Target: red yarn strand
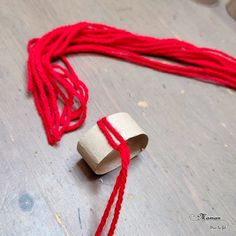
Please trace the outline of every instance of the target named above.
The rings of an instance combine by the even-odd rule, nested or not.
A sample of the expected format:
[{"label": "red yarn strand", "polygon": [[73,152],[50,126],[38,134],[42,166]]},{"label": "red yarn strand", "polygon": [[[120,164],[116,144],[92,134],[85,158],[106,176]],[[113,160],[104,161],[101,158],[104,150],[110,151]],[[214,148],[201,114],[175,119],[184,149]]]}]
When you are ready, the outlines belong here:
[{"label": "red yarn strand", "polygon": [[[102,132],[113,149],[118,151],[120,155],[121,159],[121,169],[119,174],[117,178],[112,192],[109,199],[103,215],[101,219],[100,223],[95,234],[95,236],[100,236],[106,224],[109,214],[114,203],[116,196],[117,200],[115,205],[114,214],[108,233],[108,236],[112,236],[114,233],[119,216],[123,199],[124,191],[127,179],[128,172],[128,168],[130,161],[130,151],[126,142],[120,134],[115,129],[109,122],[105,117],[97,122],[98,126]],[[119,142],[119,144],[116,143]]]}]

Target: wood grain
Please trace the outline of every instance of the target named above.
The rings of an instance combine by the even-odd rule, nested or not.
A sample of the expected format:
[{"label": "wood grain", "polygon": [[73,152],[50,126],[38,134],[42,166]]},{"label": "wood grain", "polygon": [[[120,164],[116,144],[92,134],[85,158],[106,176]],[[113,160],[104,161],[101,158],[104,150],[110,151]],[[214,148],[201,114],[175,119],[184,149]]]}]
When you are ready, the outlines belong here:
[{"label": "wood grain", "polygon": [[[30,38],[39,36],[57,26],[83,21],[101,22],[139,33],[160,37],[177,37],[199,45],[217,48],[236,56],[236,22],[228,15],[225,6],[228,1],[213,1],[167,0],[125,0],[116,1],[110,0],[50,0],[1,0],[0,17],[1,26],[0,45],[0,162],[0,235],[7,236],[61,236],[93,235],[98,224],[118,172],[118,169],[101,177],[96,177],[82,160],[76,149],[78,139],[102,116],[122,111],[129,112],[148,134],[150,141],[148,149],[132,161],[122,212],[115,235],[236,235],[236,108],[236,93],[231,90],[172,75],[165,74],[114,59],[89,54],[70,57],[78,75],[88,85],[90,92],[89,110],[87,122],[80,130],[65,136],[57,147],[50,147],[47,143],[41,121],[35,109],[32,97],[27,95],[26,90],[27,81],[25,67],[27,56],[26,45]],[[221,217],[221,221],[200,221],[195,218],[201,213]],[[211,227],[219,226],[226,225],[226,229],[215,229]]]}]

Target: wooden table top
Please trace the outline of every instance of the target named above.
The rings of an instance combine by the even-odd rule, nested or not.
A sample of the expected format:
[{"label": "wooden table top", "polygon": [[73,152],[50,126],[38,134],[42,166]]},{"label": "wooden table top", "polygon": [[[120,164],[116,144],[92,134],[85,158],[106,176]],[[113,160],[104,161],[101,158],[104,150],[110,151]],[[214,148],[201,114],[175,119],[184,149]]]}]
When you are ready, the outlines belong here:
[{"label": "wooden table top", "polygon": [[[236,56],[236,20],[235,1],[175,0],[144,0],[100,0],[53,0],[49,1],[43,0],[2,0],[0,11],[1,34],[0,39],[0,183],[0,236],[66,236],[93,235],[98,224],[113,186],[118,170],[113,171],[103,176],[95,176],[81,158],[76,149],[78,139],[100,118],[106,115],[122,111],[130,113],[148,134],[150,141],[146,150],[131,162],[122,211],[117,227],[116,235],[187,235],[236,235],[236,93],[229,89],[173,75],[162,73],[118,60],[96,55],[87,54],[69,57],[79,77],[88,85],[90,93],[88,116],[86,123],[81,129],[64,136],[58,146],[52,147],[48,145],[41,121],[35,109],[33,98],[26,93],[27,80],[26,75],[27,43],[30,38],[39,36],[58,26],[83,21],[100,22],[141,34],[167,38],[176,37],[201,46],[216,48]],[[207,216],[220,217],[220,220],[208,220]]]}]

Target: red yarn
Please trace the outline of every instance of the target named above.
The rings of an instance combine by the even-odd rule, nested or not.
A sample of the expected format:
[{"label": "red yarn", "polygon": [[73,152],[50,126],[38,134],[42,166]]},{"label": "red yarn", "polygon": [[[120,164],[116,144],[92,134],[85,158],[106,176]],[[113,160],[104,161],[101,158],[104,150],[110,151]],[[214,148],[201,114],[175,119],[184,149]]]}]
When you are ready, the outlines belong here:
[{"label": "red yarn", "polygon": [[[86,109],[88,98],[88,90],[86,86],[77,76],[66,57],[67,54],[85,52],[102,54],[118,58],[165,72],[182,75],[236,89],[236,58],[217,50],[206,48],[201,48],[177,39],[160,39],[152,37],[139,35],[105,25],[84,22],[76,24],[60,27],[46,34],[40,38],[33,39],[29,41],[28,48],[29,55],[28,62],[28,90],[33,93],[36,107],[42,119],[49,143],[54,144],[59,141],[64,133],[75,130],[83,124],[86,118]],[[172,64],[149,58],[147,56],[164,57],[181,64]]]},{"label": "red yarn", "polygon": [[[73,53],[96,53],[118,58],[161,71],[185,76],[231,88],[236,90],[236,58],[220,51],[214,49],[198,47],[186,42],[176,39],[160,39],[152,37],[133,34],[124,30],[118,29],[106,25],[83,22],[77,24],[60,27],[46,34],[40,38],[36,38],[29,41],[28,46],[29,57],[27,65],[28,67],[28,91],[33,93],[35,104],[44,126],[49,144],[54,144],[59,141],[64,133],[72,131],[80,127],[84,122],[86,118],[88,95],[88,90],[85,84],[78,78],[66,56]],[[105,118],[98,121],[98,125],[112,147],[120,153],[122,166],[111,195],[109,199],[101,221],[96,232],[96,236],[100,235],[105,225],[116,197],[117,198],[115,206],[114,214],[108,234],[109,236],[113,235],[120,212],[127,176],[130,157],[129,149],[125,141],[120,135]],[[178,64],[163,62],[156,58],[163,57],[178,63]],[[157,57],[153,59],[147,56]]]},{"label": "red yarn", "polygon": [[[112,236],[114,233],[116,225],[118,220],[121,207],[123,199],[124,191],[126,183],[128,171],[128,167],[130,162],[130,151],[128,146],[126,142],[123,138],[114,128],[108,121],[106,118],[103,118],[97,122],[98,125],[100,129],[113,149],[118,151],[120,155],[121,159],[121,169],[119,174],[117,178],[112,192],[109,199],[105,210],[99,225],[95,234],[95,236],[100,236],[105,225],[110,212],[111,208],[113,205],[115,199],[117,196],[117,199],[115,207],[114,214],[109,231],[108,232],[108,236]],[[117,140],[119,143],[118,145],[116,142]]]}]

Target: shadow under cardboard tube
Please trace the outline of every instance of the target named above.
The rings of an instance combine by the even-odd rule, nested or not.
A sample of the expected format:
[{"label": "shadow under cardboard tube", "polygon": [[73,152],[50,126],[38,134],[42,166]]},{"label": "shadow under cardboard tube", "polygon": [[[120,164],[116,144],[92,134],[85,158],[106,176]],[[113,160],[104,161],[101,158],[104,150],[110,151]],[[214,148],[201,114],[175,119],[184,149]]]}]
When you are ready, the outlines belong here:
[{"label": "shadow under cardboard tube", "polygon": [[80,159],[77,164],[77,166],[80,172],[81,171],[87,179],[91,181],[99,179],[100,177],[99,175],[95,174],[89,166],[84,160],[85,159]]}]

